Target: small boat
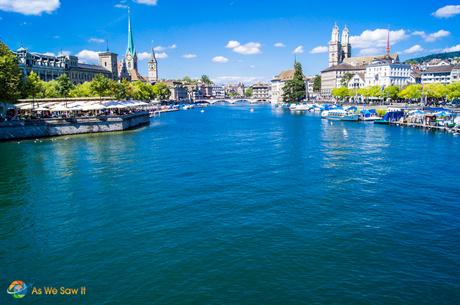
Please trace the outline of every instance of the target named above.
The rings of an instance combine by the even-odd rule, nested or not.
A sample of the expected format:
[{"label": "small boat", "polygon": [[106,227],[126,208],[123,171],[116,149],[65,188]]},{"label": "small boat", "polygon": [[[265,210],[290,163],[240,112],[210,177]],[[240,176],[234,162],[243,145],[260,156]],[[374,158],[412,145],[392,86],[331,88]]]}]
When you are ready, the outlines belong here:
[{"label": "small boat", "polygon": [[368,109],[370,110],[363,109],[360,114],[360,120],[365,121],[373,121],[380,120],[381,118],[381,117],[377,115],[376,111],[373,109]]},{"label": "small boat", "polygon": [[339,110],[332,110],[328,111],[326,118],[329,120],[344,121],[358,121],[359,119],[359,115],[357,114],[346,112],[348,111],[337,109]]},{"label": "small boat", "polygon": [[305,104],[293,104],[288,108],[292,111],[308,111],[311,107],[311,105]]}]

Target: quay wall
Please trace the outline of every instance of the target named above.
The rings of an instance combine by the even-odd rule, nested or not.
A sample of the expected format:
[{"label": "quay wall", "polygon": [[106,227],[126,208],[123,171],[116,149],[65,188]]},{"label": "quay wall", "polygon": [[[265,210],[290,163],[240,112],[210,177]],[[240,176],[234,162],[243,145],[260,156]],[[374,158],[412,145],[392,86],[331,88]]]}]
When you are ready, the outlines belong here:
[{"label": "quay wall", "polygon": [[150,120],[148,112],[140,112],[122,116],[93,117],[87,118],[51,119],[42,120],[16,121],[0,122],[0,141],[6,141],[24,139],[31,139],[47,137],[92,133],[109,132],[120,131],[137,128],[149,124]]}]

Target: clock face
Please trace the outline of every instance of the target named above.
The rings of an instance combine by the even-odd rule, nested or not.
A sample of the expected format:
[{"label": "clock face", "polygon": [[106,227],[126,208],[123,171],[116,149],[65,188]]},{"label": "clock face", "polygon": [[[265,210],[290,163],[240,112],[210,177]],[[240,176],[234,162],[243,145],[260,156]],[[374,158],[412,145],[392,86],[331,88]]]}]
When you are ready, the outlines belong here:
[{"label": "clock face", "polygon": [[127,60],[131,60],[132,58],[130,54],[129,53],[126,57]]}]

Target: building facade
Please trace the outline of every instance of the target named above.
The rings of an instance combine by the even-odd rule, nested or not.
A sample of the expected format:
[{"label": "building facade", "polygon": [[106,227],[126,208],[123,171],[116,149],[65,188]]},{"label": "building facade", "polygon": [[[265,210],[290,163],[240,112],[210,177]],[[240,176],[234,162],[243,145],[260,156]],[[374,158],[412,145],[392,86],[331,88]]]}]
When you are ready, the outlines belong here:
[{"label": "building facade", "polygon": [[97,75],[101,74],[111,79],[117,79],[116,64],[116,54],[108,52],[102,54],[102,60],[100,54],[100,63],[106,64],[107,68],[103,66],[80,63],[77,56],[67,55],[60,54],[62,55],[55,56],[30,52],[26,49],[21,47],[16,53],[18,60],[18,64],[20,69],[24,75],[29,75],[32,71],[38,75],[42,81],[51,81],[56,79],[63,74],[67,74],[73,83],[78,84],[90,81]]},{"label": "building facade", "polygon": [[365,74],[366,68],[365,66],[354,66],[344,63],[338,65],[330,67],[326,69],[321,72],[321,95],[325,97],[331,97],[332,93],[332,89],[344,86],[342,85],[342,78],[348,74]]},{"label": "building facade", "polygon": [[351,57],[351,51],[352,53],[351,45],[349,39],[349,30],[345,25],[344,31],[343,29],[341,40],[339,38],[340,34],[339,32],[339,28],[336,23],[332,30],[331,39],[329,43],[329,67],[333,66],[338,65],[343,62],[344,59]]},{"label": "building facade", "polygon": [[454,66],[450,65],[441,65],[437,66],[431,66],[429,67],[425,70],[421,71],[421,80],[422,84],[429,84],[433,83],[450,84],[451,82],[451,76],[453,69],[454,71]]},{"label": "building facade", "polygon": [[263,83],[256,83],[250,87],[252,90],[252,98],[260,100],[265,100],[267,101],[271,99],[271,87],[269,84]]},{"label": "building facade", "polygon": [[366,67],[365,80],[366,86],[378,86],[382,87],[391,86],[395,86],[402,87],[408,85],[411,81],[411,69],[410,65],[399,63],[392,62],[391,60],[382,60],[380,61],[376,61]]}]

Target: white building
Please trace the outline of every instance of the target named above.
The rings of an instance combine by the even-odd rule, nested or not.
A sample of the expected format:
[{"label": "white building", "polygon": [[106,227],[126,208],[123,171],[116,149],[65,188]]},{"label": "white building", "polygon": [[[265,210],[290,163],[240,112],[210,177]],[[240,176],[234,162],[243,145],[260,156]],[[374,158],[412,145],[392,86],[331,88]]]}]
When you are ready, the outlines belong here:
[{"label": "white building", "polygon": [[403,87],[411,82],[411,69],[410,65],[394,62],[391,60],[383,60],[379,61],[376,61],[366,67],[365,78],[365,82],[366,86],[378,86],[382,87],[391,86],[396,86]]},{"label": "white building", "polygon": [[451,72],[451,83],[456,82],[460,82],[460,65],[455,65],[457,66],[454,66]]},{"label": "white building", "polygon": [[225,90],[223,86],[215,85],[212,88],[212,97],[218,99],[224,99],[225,97]]},{"label": "white building", "polygon": [[366,86],[365,79],[365,73],[357,73],[353,75],[353,76],[349,81],[347,85],[348,85],[348,89],[354,90],[352,89],[358,89],[362,88]]},{"label": "white building", "polygon": [[432,66],[421,72],[421,80],[422,84],[438,83],[445,84],[450,84],[451,82],[451,74],[454,67],[455,66],[449,65],[440,65],[438,66]]},{"label": "white building", "polygon": [[253,92],[252,97],[252,98],[260,100],[267,100],[267,101],[271,99],[271,87],[269,84],[261,83],[257,83],[251,86]]}]

